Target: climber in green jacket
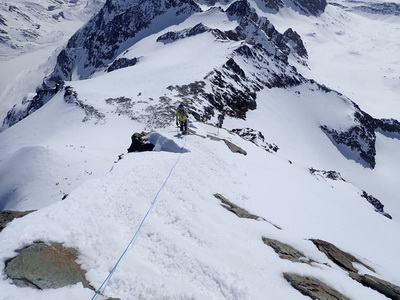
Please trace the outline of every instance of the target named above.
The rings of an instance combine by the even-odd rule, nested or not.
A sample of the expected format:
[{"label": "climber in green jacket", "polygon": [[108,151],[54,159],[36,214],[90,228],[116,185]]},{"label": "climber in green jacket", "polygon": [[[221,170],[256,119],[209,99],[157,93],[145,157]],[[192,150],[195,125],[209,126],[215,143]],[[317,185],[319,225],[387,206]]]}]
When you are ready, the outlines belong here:
[{"label": "climber in green jacket", "polygon": [[187,134],[188,130],[187,132],[188,118],[189,118],[188,113],[186,109],[183,104],[180,104],[178,107],[176,114],[176,126],[180,126],[180,130],[183,134]]}]

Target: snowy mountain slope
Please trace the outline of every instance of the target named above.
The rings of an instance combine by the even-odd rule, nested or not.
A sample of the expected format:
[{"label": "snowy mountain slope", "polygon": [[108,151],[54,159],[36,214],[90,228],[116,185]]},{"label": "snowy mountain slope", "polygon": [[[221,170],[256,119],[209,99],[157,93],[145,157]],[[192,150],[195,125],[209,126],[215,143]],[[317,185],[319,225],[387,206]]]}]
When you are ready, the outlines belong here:
[{"label": "snowy mountain slope", "polygon": [[[374,212],[370,205],[359,197],[357,190],[347,182],[319,181],[310,174],[306,168],[296,166],[223,130],[219,131],[221,137],[227,138],[248,151],[246,156],[233,153],[222,143],[190,134],[185,140],[175,139],[173,127],[159,132],[190,152],[182,155],[133,248],[129,250],[106,288],[105,295],[127,299],[137,298],[212,299],[264,299],[265,295],[272,299],[305,299],[302,295],[294,290],[281,276],[281,272],[288,271],[315,276],[328,283],[352,299],[387,299],[378,293],[353,281],[337,266],[328,267],[322,263],[332,264],[306,239],[315,237],[328,240],[353,253],[377,270],[380,277],[398,284],[396,259],[399,245],[388,241],[398,234],[398,224]],[[100,178],[88,181],[74,191],[63,201],[13,222],[1,234],[6,243],[2,243],[0,252],[6,257],[13,256],[13,250],[35,240],[64,242],[68,246],[76,247],[81,251],[80,262],[88,272],[87,277],[94,286],[99,286],[130,238],[163,181],[178,158],[180,153],[157,152],[128,154],[116,164],[110,173]],[[14,287],[8,281],[0,281],[5,299],[56,297],[62,299],[73,298],[89,298],[94,293],[78,285],[64,289],[39,291]],[[261,236],[276,238],[294,245],[317,262],[312,266],[281,261],[274,252],[261,242]],[[239,205],[264,218],[269,222],[240,219],[222,208],[214,196],[217,191]],[[193,122],[191,128],[202,136],[216,128]],[[16,239],[13,232],[20,232],[20,238]],[[281,231],[268,222],[278,225]],[[390,247],[381,247],[389,242]],[[367,231],[364,224],[370,224]]]},{"label": "snowy mountain slope", "polygon": [[[246,2],[236,2],[226,8],[226,13],[218,9],[195,14],[186,21],[143,39],[130,48],[124,48],[128,42],[120,43],[118,53],[125,49],[121,55],[115,57],[113,65],[118,61],[135,61],[133,67],[115,71],[126,74],[123,79],[111,79],[114,75],[101,76],[103,67],[99,69],[97,77],[89,91],[80,92],[79,85],[87,86],[86,81],[72,83],[72,97],[68,100],[76,103],[87,110],[98,110],[99,100],[115,106],[116,112],[127,114],[133,119],[143,121],[150,130],[173,122],[173,109],[179,101],[185,100],[195,118],[205,120],[215,116],[214,108],[230,116],[245,118],[247,110],[256,108],[264,98],[271,98],[271,91],[267,89],[267,96],[262,92],[265,88],[299,86],[284,97],[306,99],[310,104],[303,103],[295,110],[291,120],[296,120],[299,110],[305,110],[305,118],[290,124],[307,124],[318,114],[318,120],[311,125],[316,134],[327,142],[331,140],[345,158],[346,171],[348,159],[358,162],[365,168],[376,168],[376,131],[380,130],[396,138],[400,131],[400,124],[396,121],[374,119],[362,111],[348,99],[322,86],[315,85],[300,75],[288,62],[300,57],[299,52],[280,42],[285,40],[266,19],[259,18]],[[10,110],[8,121],[14,122],[38,108],[51,98],[53,94],[62,88],[63,83],[57,84],[60,76],[72,77],[72,70],[79,73],[79,64],[75,64],[82,52],[70,43],[72,61],[61,59],[66,56],[62,53],[58,58],[58,64],[46,85],[58,85],[54,90],[43,90],[31,101],[25,103],[26,111]],[[311,167],[318,167],[319,162],[308,162],[309,153],[319,152],[320,141],[306,131],[301,148],[303,153],[298,159]],[[392,206],[396,215],[398,205],[394,195],[397,184],[392,181],[380,183],[378,198]],[[275,138],[290,147],[293,143],[292,132],[297,129],[293,128],[282,136],[280,130]],[[95,17],[81,32],[93,30],[92,23],[107,19],[102,12],[99,17]],[[106,5],[102,11],[108,12],[114,25],[109,27],[118,26],[118,21],[114,17],[115,13]],[[271,130],[265,126],[269,118],[262,124],[254,124],[253,128],[265,133]],[[95,53],[98,47],[104,47],[108,44],[97,43],[87,48],[88,53]],[[281,115],[293,110],[291,101],[281,107]],[[314,109],[320,101],[317,97],[327,98],[322,111]],[[355,179],[360,188],[367,189],[371,182]],[[93,115],[101,121],[107,112],[107,107],[103,112]],[[137,6],[132,6],[131,10],[127,10],[127,17],[138,10]],[[72,41],[83,40],[83,33],[77,33]],[[94,103],[85,103],[94,95],[100,98]],[[334,108],[337,101],[345,105],[340,109]],[[85,64],[89,69],[94,67],[90,59]],[[190,48],[193,43],[199,45],[195,52]],[[288,159],[299,154],[287,153]],[[292,45],[296,40],[288,39],[287,43]],[[215,46],[211,51],[207,51],[211,43]],[[328,165],[329,169],[335,170],[336,165]],[[157,89],[152,85],[151,81],[157,82]],[[279,121],[269,126],[280,126]],[[135,30],[133,36],[143,28],[138,26],[139,31]],[[208,66],[223,65],[214,69]],[[100,32],[98,40],[106,33]],[[86,76],[83,68],[80,76]],[[330,154],[324,158],[331,161]],[[165,13],[166,9],[160,9],[160,13]],[[242,38],[246,38],[248,42],[244,44]],[[133,80],[135,84],[127,88]],[[123,40],[128,38],[122,33]],[[314,94],[315,89],[322,91]],[[310,84],[299,85],[308,81]],[[204,60],[199,65],[199,59]],[[121,99],[126,99],[121,105]],[[109,38],[116,38],[111,34]],[[256,28],[257,23],[261,30]],[[336,114],[332,115],[334,109]]]},{"label": "snowy mountain slope", "polygon": [[38,1],[3,1],[0,5],[0,116],[2,120],[6,115],[8,110],[15,104],[19,104],[24,97],[30,99],[35,91],[36,87],[40,85],[44,77],[50,73],[54,67],[56,56],[74,32],[80,27],[94,14],[100,9],[104,1],[65,1],[42,0]]},{"label": "snowy mountain slope", "polygon": [[[392,118],[399,119],[400,115],[398,111],[400,86],[400,68],[398,50],[400,46],[399,41],[399,1],[392,1],[388,3],[381,1],[332,1],[318,18],[301,16],[288,10],[281,10],[279,14],[267,16],[280,31],[290,27],[300,34],[309,54],[308,64],[310,68],[309,72],[305,71],[305,76],[313,78],[319,82],[344,94],[357,103],[361,108],[379,118]],[[383,9],[375,11],[356,9],[362,7],[376,7],[392,7],[392,9]]]},{"label": "snowy mountain slope", "polygon": [[59,1],[52,0],[26,1],[3,2],[0,7],[0,30],[1,34],[0,39],[1,59],[3,60],[11,55],[17,55],[21,52],[25,52],[33,49],[37,46],[42,46],[46,44],[52,44],[66,34],[68,35],[78,28],[92,15],[96,13],[104,1],[99,0],[89,1],[76,0],[72,1],[63,0]]},{"label": "snowy mountain slope", "polygon": [[[91,284],[98,288],[126,246],[168,174],[172,172],[138,238],[107,285],[104,296],[128,299],[306,299],[281,276],[284,271],[318,277],[350,299],[388,299],[383,295],[356,282],[318,250],[309,239],[316,238],[325,240],[352,254],[374,269],[375,273],[357,264],[361,274],[367,273],[399,285],[398,264],[399,243],[396,238],[399,232],[398,173],[400,166],[396,159],[400,143],[395,123],[389,131],[370,110],[370,118],[350,99],[312,80],[315,48],[307,49],[308,61],[294,50],[295,39],[287,39],[273,28],[269,21],[248,8],[244,19],[230,2],[221,8],[191,14],[183,21],[143,37],[107,62],[107,67],[119,62],[113,72],[104,72],[105,66],[100,67],[90,79],[78,80],[78,76],[72,76],[34,112],[0,133],[0,173],[1,209],[41,209],[11,223],[0,233],[5,242],[0,245],[2,262],[15,255],[15,251],[34,241],[59,242],[79,250],[79,259]],[[369,167],[358,152],[336,143],[320,127],[345,131],[357,125],[367,130],[365,119],[372,127],[375,167]],[[3,299],[90,298],[94,292],[77,285],[54,290],[38,290],[15,287],[4,274],[0,282]],[[153,129],[153,136],[165,137],[171,147],[157,146],[160,151],[125,154],[120,161],[118,155],[126,152],[132,133]],[[294,246],[316,262],[310,265],[282,260],[262,240],[263,236],[276,239]],[[173,116],[176,105],[183,101],[191,109],[191,129],[197,132],[183,139],[176,135]],[[258,221],[238,218],[220,205],[214,193],[220,193],[234,203],[261,217]],[[280,149],[275,153],[256,146],[262,139],[251,142],[227,131],[234,129],[238,132],[263,133],[264,143],[275,144]],[[382,215],[363,196],[365,192],[380,199],[392,220]],[[218,135],[245,149],[247,155],[232,153],[224,142],[203,137]],[[223,130],[199,121],[216,123],[218,114],[224,113]],[[328,171],[341,172],[332,174],[345,180],[331,180],[323,173]],[[289,11],[281,8],[272,24]],[[299,25],[303,18],[296,13],[294,23]],[[236,7],[249,8],[244,2],[236,2]],[[363,147],[366,140],[360,138],[358,146]],[[200,7],[205,10],[205,0]]]}]

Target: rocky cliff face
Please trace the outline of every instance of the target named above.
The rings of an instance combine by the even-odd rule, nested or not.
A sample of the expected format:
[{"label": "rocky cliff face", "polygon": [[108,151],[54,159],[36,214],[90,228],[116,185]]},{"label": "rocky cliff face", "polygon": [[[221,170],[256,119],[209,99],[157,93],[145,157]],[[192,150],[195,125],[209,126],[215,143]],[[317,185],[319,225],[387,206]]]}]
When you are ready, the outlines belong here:
[{"label": "rocky cliff face", "polygon": [[354,124],[355,125],[344,131],[326,127],[324,124],[321,128],[344,155],[349,158],[365,166],[373,169],[376,164],[375,158],[376,152],[375,144],[376,140],[376,132],[378,131],[393,138],[400,139],[400,122],[393,119],[376,119],[364,112],[355,104],[353,104],[355,109],[354,118]]},{"label": "rocky cliff face", "polygon": [[261,1],[265,6],[266,8],[271,10],[275,12],[279,11],[279,9],[287,6],[292,8],[302,14],[309,15],[317,16],[324,12],[325,8],[327,4],[326,0],[316,0],[312,1],[302,0],[263,0]]}]

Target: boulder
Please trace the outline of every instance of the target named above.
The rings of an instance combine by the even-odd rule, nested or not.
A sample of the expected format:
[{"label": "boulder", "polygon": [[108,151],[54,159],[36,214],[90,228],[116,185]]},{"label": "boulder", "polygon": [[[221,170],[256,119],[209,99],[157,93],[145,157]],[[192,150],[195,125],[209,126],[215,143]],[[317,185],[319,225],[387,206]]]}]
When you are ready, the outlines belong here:
[{"label": "boulder", "polygon": [[66,286],[75,284],[81,282],[84,287],[95,290],[85,278],[86,271],[82,270],[79,264],[75,261],[78,255],[78,251],[73,248],[64,248],[60,243],[55,243],[48,245],[43,242],[36,242],[18,251],[18,255],[6,261],[5,266],[5,274],[12,279],[13,283],[20,287],[30,287],[40,289],[60,288]]}]

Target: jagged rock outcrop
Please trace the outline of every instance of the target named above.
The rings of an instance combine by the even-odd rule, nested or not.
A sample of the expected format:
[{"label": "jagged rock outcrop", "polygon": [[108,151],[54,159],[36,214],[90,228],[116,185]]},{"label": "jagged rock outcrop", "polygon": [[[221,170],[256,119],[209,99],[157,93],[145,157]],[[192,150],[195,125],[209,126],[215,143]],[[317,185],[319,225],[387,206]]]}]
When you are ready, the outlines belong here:
[{"label": "jagged rock outcrop", "polygon": [[386,135],[390,135],[391,137],[400,139],[400,122],[393,119],[376,119],[360,109],[354,102],[353,105],[355,110],[354,117],[354,125],[344,131],[331,128],[323,124],[321,128],[325,133],[338,148],[341,153],[349,159],[352,159],[366,167],[375,168],[376,163],[375,159],[376,153],[376,149],[375,145],[376,141],[376,131],[378,130]]},{"label": "jagged rock outcrop", "polygon": [[309,297],[315,300],[321,299],[332,300],[349,300],[351,299],[343,295],[334,289],[318,279],[308,276],[304,276],[296,274],[290,273],[283,273],[284,278],[296,289],[304,295]]},{"label": "jagged rock outcrop", "polygon": [[353,263],[360,264],[372,272],[376,273],[374,269],[362,262],[353,255],[346,252],[338,248],[334,245],[328,242],[322,240],[316,239],[310,239],[317,247],[321,251],[327,255],[327,257],[344,270],[349,272],[349,276],[353,279],[357,281],[365,286],[373,289],[381,293],[391,299],[396,300],[400,300],[400,287],[393,284],[387,281],[368,274],[359,274],[358,270],[354,267]]},{"label": "jagged rock outcrop", "polygon": [[353,265],[353,263],[357,263],[361,265],[374,272],[376,272],[372,268],[362,262],[354,256],[338,248],[334,245],[328,242],[322,240],[316,239],[310,239],[317,247],[321,251],[326,254],[329,259],[330,259],[339,266],[347,271],[353,272],[357,273],[358,271]]},{"label": "jagged rock outcrop", "polygon": [[309,15],[317,16],[324,12],[325,8],[326,8],[327,4],[326,0],[262,0],[266,8],[274,12],[278,12],[280,8],[287,6],[302,14]]},{"label": "jagged rock outcrop", "polygon": [[333,171],[332,170],[328,171],[322,170],[318,170],[313,168],[309,168],[310,173],[318,178],[318,177],[323,178],[325,178],[338,181],[342,181],[346,182],[346,180],[344,180],[339,172]]},{"label": "jagged rock outcrop", "polygon": [[34,210],[30,211],[11,211],[8,210],[4,211],[0,211],[0,232],[5,228],[7,224],[16,218],[20,218],[32,212],[34,212]]},{"label": "jagged rock outcrop", "polygon": [[138,59],[137,58],[129,59],[125,58],[121,58],[116,60],[115,60],[107,70],[107,72],[111,72],[120,69],[136,65],[136,64],[138,61]]},{"label": "jagged rock outcrop", "polygon": [[215,197],[221,201],[223,207],[230,211],[236,215],[240,218],[246,218],[256,220],[261,220],[264,219],[256,215],[250,213],[246,210],[242,208],[231,202],[222,195],[218,193],[217,193],[213,195]]},{"label": "jagged rock outcrop", "polygon": [[244,128],[240,129],[232,129],[232,131],[240,136],[244,139],[251,142],[256,145],[266,150],[266,151],[271,153],[276,152],[280,149],[279,148],[276,144],[271,144],[265,141],[265,138],[263,134],[259,131],[249,128]]},{"label": "jagged rock outcrop", "polygon": [[398,3],[391,2],[379,3],[368,2],[362,1],[354,1],[355,5],[352,2],[353,6],[352,9],[373,14],[385,15],[400,16],[400,4]]},{"label": "jagged rock outcrop", "polygon": [[367,192],[363,191],[361,195],[361,197],[365,198],[370,204],[374,206],[375,210],[376,211],[388,218],[391,219],[392,219],[391,215],[385,212],[384,210],[384,206],[379,199],[378,199],[373,196],[368,194]]},{"label": "jagged rock outcrop", "polygon": [[281,242],[277,240],[265,237],[262,237],[262,241],[267,245],[271,247],[278,254],[281,259],[285,259],[289,260],[293,262],[309,263],[313,262],[301,252],[293,247],[287,244]]},{"label": "jagged rock outcrop", "polygon": [[253,214],[244,209],[244,208],[240,207],[227,199],[227,198],[222,195],[218,193],[214,193],[214,197],[221,201],[221,206],[233,213],[238,217],[240,218],[253,219],[251,220],[263,221],[267,222],[276,228],[280,230],[282,229],[278,226],[265,219],[264,218]]},{"label": "jagged rock outcrop", "polygon": [[171,43],[176,41],[178,40],[204,33],[205,32],[210,32],[214,31],[210,28],[206,26],[201,23],[199,23],[193,27],[181,31],[173,32],[168,32],[162,35],[157,38],[157,42],[161,42],[165,44]]},{"label": "jagged rock outcrop", "polygon": [[[375,270],[359,260],[353,255],[341,250],[331,243],[317,239],[311,239],[318,249],[327,255],[330,260],[348,272],[350,277],[366,287],[371,288],[391,299],[396,300],[400,300],[400,287],[378,277],[367,274],[359,274],[357,269],[353,265],[353,263],[361,264],[372,272],[375,272]],[[318,279],[297,274],[285,272],[283,276],[294,288],[298,290],[304,295],[308,296],[313,299],[349,299],[334,289]],[[318,262],[312,260],[307,257],[301,252],[291,246],[274,239],[262,237],[263,242],[274,249],[281,259],[286,259],[296,263],[308,263],[312,265]]]},{"label": "jagged rock outcrop", "polygon": [[[160,22],[152,22],[155,18],[162,19],[164,15],[165,22],[164,26],[178,24],[192,14],[201,10],[197,4],[192,0],[164,0],[160,1],[150,0],[143,0],[127,2],[120,2],[112,0],[107,0],[104,6],[96,16],[95,16],[69,40],[67,46],[58,56],[56,68],[47,80],[53,82],[59,82],[65,80],[70,80],[73,70],[76,68],[77,75],[82,79],[88,78],[93,72],[107,68],[110,63],[121,53],[127,48],[127,45],[132,45],[140,39],[139,33],[146,29],[157,30],[163,29],[157,27]],[[174,19],[166,17],[167,12],[175,15]],[[78,63],[81,57],[86,57],[86,59],[82,64]]]},{"label": "jagged rock outcrop", "polygon": [[75,261],[77,259],[78,253],[76,249],[63,247],[60,243],[55,243],[48,245],[42,242],[36,242],[27,247],[18,251],[18,255],[6,261],[5,270],[5,274],[12,279],[14,284],[20,287],[30,287],[40,289],[60,288],[61,287],[75,284],[80,282],[87,288],[94,289],[86,279],[85,272]]},{"label": "jagged rock outcrop", "polygon": [[[195,90],[193,96],[202,102],[202,106],[193,105],[193,114],[200,120],[208,120],[215,115],[215,111],[223,111],[228,116],[245,119],[247,111],[256,109],[256,92],[265,88],[294,86],[306,81],[289,62],[288,56],[293,55],[304,62],[308,54],[298,34],[289,28],[284,34],[279,33],[266,17],[259,17],[248,1],[240,0],[232,3],[225,11],[229,19],[240,24],[233,30],[224,31],[217,28],[210,28],[200,23],[190,28],[175,32],[168,32],[158,37],[158,42],[169,43],[196,35],[210,33],[218,40],[243,41],[243,43],[235,49],[222,66],[211,69],[207,76],[198,80],[206,80],[212,89]],[[169,26],[179,23],[194,13],[202,10],[193,0],[176,0],[119,2],[108,0],[98,14],[74,35],[59,55],[54,70],[37,90],[37,94],[27,106],[12,109],[4,121],[3,128],[11,126],[42,106],[56,94],[62,90],[65,80],[70,80],[73,72],[80,79],[89,78],[94,72],[111,71],[138,63],[138,59],[123,57],[124,51],[141,39],[144,31],[157,31],[164,29],[155,25]],[[159,21],[172,13],[177,17],[163,22]]]},{"label": "jagged rock outcrop", "polygon": [[363,285],[367,287],[371,288],[379,292],[384,295],[390,299],[395,300],[399,300],[400,298],[400,287],[393,284],[387,281],[368,274],[362,275],[361,275],[354,273],[350,273],[350,277],[359,282]]},{"label": "jagged rock outcrop", "polygon": [[[95,72],[105,70],[110,67],[117,56],[141,38],[140,33],[144,30],[160,30],[164,28],[158,28],[159,24],[163,24],[164,26],[178,24],[192,14],[201,10],[193,0],[165,0],[159,1],[153,0],[123,1],[107,0],[101,10],[84,26],[73,35],[64,49],[58,55],[56,64],[52,73],[44,79],[42,85],[36,89],[37,94],[29,104],[22,107],[14,107],[7,115],[3,122],[3,130],[18,122],[42,106],[61,90],[66,80],[71,80],[74,71],[79,79],[86,79]],[[173,13],[176,17],[168,18],[169,13]],[[159,21],[165,16],[165,22]],[[155,18],[160,22],[152,22]]]}]

